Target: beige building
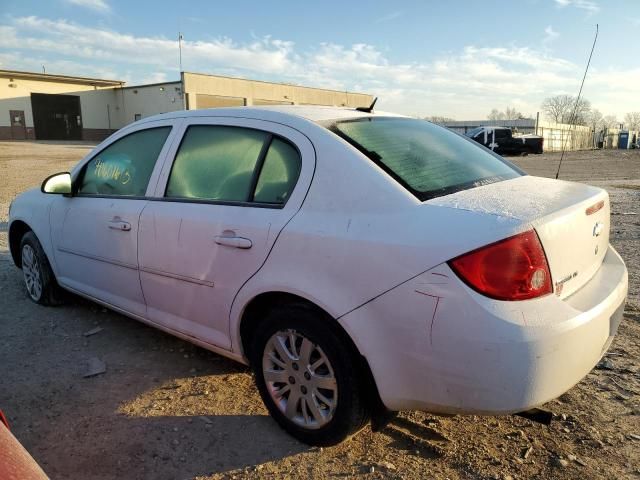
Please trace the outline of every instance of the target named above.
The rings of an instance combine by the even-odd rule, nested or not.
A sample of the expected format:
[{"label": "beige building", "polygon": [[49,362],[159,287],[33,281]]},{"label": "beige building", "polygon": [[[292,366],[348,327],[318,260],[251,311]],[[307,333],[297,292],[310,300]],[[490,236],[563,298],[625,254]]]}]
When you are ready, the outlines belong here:
[{"label": "beige building", "polygon": [[0,139],[42,139],[101,140],[114,131],[136,120],[160,113],[185,109],[195,109],[250,105],[299,104],[359,107],[370,105],[373,100],[371,95],[219,76],[183,72],[179,81],[127,87],[123,81],[0,70]]}]

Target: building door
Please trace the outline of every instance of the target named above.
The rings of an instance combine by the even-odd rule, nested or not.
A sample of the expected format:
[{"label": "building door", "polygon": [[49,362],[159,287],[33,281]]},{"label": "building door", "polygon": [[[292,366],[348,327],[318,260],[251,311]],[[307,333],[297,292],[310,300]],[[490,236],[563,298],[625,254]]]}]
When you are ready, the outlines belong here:
[{"label": "building door", "polygon": [[9,115],[10,113],[11,139],[18,140],[22,140],[26,139],[26,131],[25,116],[24,111],[20,110],[10,110]]},{"label": "building door", "polygon": [[79,96],[72,95],[52,94],[44,94],[32,93],[31,98],[36,139],[41,140],[82,140],[82,125],[80,104],[80,100]]}]

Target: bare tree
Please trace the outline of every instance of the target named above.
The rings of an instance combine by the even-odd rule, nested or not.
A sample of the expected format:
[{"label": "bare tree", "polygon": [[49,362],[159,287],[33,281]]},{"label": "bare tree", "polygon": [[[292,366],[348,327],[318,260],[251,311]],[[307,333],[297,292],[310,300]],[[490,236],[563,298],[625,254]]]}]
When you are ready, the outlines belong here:
[{"label": "bare tree", "polygon": [[449,117],[433,115],[434,116],[425,117],[424,119],[433,123],[438,124],[443,124],[452,121],[454,121],[454,119]]},{"label": "bare tree", "polygon": [[563,123],[585,125],[589,122],[589,113],[591,109],[591,103],[587,100],[581,97],[576,106],[576,98],[569,95],[555,95],[557,96],[545,98],[541,106],[542,110],[548,117],[553,119],[557,123]]},{"label": "bare tree", "polygon": [[625,115],[624,119],[625,127],[630,130],[640,130],[640,112],[630,112]]},{"label": "bare tree", "polygon": [[603,116],[601,112],[596,109],[592,109],[586,119],[586,124],[590,127],[595,131],[598,131],[604,128]]},{"label": "bare tree", "polygon": [[547,116],[557,123],[562,123],[564,118],[568,117],[574,102],[572,97],[568,95],[558,95],[546,98],[542,103],[541,108]]},{"label": "bare tree", "polygon": [[521,112],[514,108],[508,106],[505,111],[505,120],[523,119],[524,117]]},{"label": "bare tree", "polygon": [[494,108],[487,117],[490,120],[506,120],[523,119],[525,118],[522,113],[515,108],[508,106],[507,107],[504,112]]},{"label": "bare tree", "polygon": [[487,118],[490,120],[505,120],[505,114],[494,108],[489,114]]},{"label": "bare tree", "polygon": [[603,119],[603,123],[604,127],[609,128],[617,128],[619,127],[619,123],[615,115],[605,115]]}]

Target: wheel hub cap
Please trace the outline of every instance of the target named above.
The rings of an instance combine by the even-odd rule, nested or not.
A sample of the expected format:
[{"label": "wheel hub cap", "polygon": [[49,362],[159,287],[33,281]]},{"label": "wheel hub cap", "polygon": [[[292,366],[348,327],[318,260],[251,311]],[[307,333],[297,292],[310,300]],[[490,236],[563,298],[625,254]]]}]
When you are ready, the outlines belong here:
[{"label": "wheel hub cap", "polygon": [[40,271],[40,265],[33,249],[30,245],[24,245],[22,252],[22,269],[26,287],[30,297],[35,301],[39,300],[42,294],[42,281]]},{"label": "wheel hub cap", "polygon": [[337,384],[332,366],[321,348],[299,333],[294,330],[276,332],[267,342],[263,356],[263,374],[269,394],[282,413],[297,425],[310,429],[317,429],[327,424],[333,417],[337,405],[338,395]]}]

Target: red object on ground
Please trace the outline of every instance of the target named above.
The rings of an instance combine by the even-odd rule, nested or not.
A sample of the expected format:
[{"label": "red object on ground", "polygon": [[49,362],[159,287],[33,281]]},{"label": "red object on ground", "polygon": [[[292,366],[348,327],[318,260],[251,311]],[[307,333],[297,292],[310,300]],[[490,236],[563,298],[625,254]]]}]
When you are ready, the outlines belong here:
[{"label": "red object on ground", "polygon": [[39,480],[48,479],[48,477],[27,451],[13,435],[9,430],[8,423],[4,414],[0,410],[0,421],[5,426],[0,426],[0,479],[5,480]]}]

